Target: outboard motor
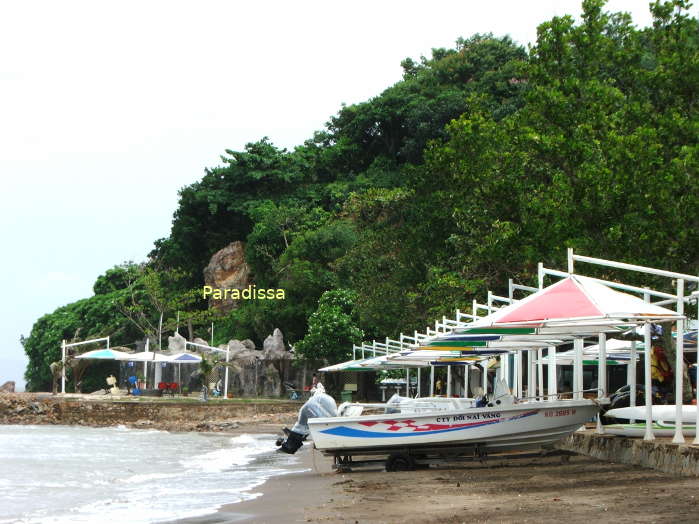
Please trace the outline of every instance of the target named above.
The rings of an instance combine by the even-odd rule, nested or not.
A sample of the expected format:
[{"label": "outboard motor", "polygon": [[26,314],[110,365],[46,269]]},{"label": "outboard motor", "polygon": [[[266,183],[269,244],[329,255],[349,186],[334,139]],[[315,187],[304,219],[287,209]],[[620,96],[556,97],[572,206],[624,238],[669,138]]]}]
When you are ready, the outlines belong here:
[{"label": "outboard motor", "polygon": [[337,416],[337,406],[335,401],[330,395],[326,394],[323,386],[319,383],[316,387],[313,395],[300,409],[297,421],[292,429],[284,428],[283,430],[286,436],[280,438],[275,442],[282,452],[293,454],[302,446],[309,433],[308,420],[312,418]]},{"label": "outboard motor", "polygon": [[408,397],[403,397],[396,393],[390,397],[386,404],[385,414],[401,413],[400,405],[403,402],[413,400]]}]

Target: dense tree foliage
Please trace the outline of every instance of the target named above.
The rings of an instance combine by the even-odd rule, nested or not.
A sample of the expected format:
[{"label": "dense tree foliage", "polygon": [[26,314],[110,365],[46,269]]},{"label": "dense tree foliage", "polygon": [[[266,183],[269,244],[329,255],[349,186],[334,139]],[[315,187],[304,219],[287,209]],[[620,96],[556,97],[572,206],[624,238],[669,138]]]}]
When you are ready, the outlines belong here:
[{"label": "dense tree foliage", "polygon": [[[455,49],[434,49],[430,58],[404,59],[402,80],[366,102],[342,107],[322,131],[291,151],[277,148],[267,138],[248,144],[243,151],[226,151],[219,166],[208,169],[202,179],[182,189],[170,236],[158,241],[146,266],[111,269],[95,283],[95,297],[69,305],[39,320],[25,345],[32,361],[27,373],[32,387],[43,387],[50,379],[47,363],[53,360],[61,338],[71,338],[79,324],[97,333],[138,331],[152,335],[152,323],[162,312],[169,330],[176,309],[198,321],[208,314],[202,301],[192,300],[191,290],[202,284],[202,272],[213,253],[235,240],[246,241],[246,258],[257,286],[285,288],[286,301],[248,301],[217,322],[217,343],[233,337],[261,340],[278,326],[304,357],[342,359],[358,336],[381,337],[416,328],[456,308],[465,308],[488,288],[502,291],[509,277],[531,282],[538,261],[561,267],[567,245],[587,254],[691,273],[699,271],[699,245],[693,237],[699,222],[699,149],[699,22],[688,14],[687,0],[658,1],[652,4],[653,26],[639,30],[627,14],[605,12],[603,0],[584,0],[582,18],[557,17],[539,26],[536,44],[527,51],[509,39],[480,34],[457,41]],[[128,313],[145,321],[126,328]]]},{"label": "dense tree foliage", "polygon": [[334,362],[338,362],[349,359],[352,354],[352,344],[358,344],[362,341],[364,334],[358,326],[359,320],[355,307],[356,295],[354,291],[343,289],[338,289],[325,292],[318,302],[318,308],[309,318],[308,334],[295,345],[297,353],[307,359],[324,359]]}]

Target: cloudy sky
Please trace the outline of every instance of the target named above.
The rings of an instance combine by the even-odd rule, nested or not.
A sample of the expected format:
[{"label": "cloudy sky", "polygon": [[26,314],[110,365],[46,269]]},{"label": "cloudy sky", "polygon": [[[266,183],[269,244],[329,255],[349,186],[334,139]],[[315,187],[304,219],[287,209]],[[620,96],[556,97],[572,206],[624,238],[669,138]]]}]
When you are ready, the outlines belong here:
[{"label": "cloudy sky", "polygon": [[[580,14],[579,1],[464,0],[456,1],[261,1],[255,2],[150,0],[110,2],[26,1],[0,4],[0,246],[0,279],[3,298],[0,304],[0,384],[9,379],[22,384],[26,360],[18,338],[29,334],[34,320],[57,307],[90,295],[95,277],[124,260],[143,261],[154,240],[168,235],[179,188],[200,178],[205,167],[215,165],[224,149],[241,149],[245,143],[268,135],[275,144],[291,148],[312,135],[342,104],[364,101],[400,79],[402,58],[429,55],[432,47],[450,47],[458,37],[491,31],[525,44],[535,41],[537,25],[555,15]],[[639,0],[611,0],[608,9],[631,12],[637,26],[649,24],[648,2]]]}]

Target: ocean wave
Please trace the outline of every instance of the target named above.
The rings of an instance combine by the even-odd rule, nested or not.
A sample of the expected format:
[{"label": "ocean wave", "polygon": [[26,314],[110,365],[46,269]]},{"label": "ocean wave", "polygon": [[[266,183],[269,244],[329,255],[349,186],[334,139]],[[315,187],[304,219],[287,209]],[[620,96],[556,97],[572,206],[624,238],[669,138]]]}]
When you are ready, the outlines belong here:
[{"label": "ocean wave", "polygon": [[218,449],[201,454],[193,456],[180,460],[180,464],[184,467],[190,469],[200,470],[204,472],[220,472],[230,469],[235,466],[243,466],[248,464],[253,461],[256,456],[265,453],[272,453],[273,451],[268,442],[247,434],[229,438],[230,447]]},{"label": "ocean wave", "polygon": [[[14,459],[3,464],[3,477],[0,481],[0,523],[63,523],[124,522],[131,524],[149,523],[203,516],[215,512],[220,506],[259,497],[259,488],[268,478],[296,470],[293,466],[299,459],[276,453],[271,442],[273,435],[203,435],[195,433],[172,433],[153,431],[135,431],[117,426],[109,428],[87,428],[51,427],[39,432],[24,433],[19,426],[7,432],[6,451]],[[37,457],[51,457],[45,460]]]}]

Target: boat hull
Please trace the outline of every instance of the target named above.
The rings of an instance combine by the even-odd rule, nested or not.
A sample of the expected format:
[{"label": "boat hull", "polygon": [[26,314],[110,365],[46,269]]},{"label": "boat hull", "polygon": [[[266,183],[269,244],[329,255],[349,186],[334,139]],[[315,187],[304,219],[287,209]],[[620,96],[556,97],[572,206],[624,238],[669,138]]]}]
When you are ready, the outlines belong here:
[{"label": "boat hull", "polygon": [[413,448],[449,445],[460,446],[477,445],[482,448],[496,450],[529,449],[548,445],[573,432],[595,416],[599,406],[591,400],[566,401],[530,402],[494,408],[474,408],[455,411],[438,411],[427,413],[407,413],[344,417],[318,418],[309,420],[309,428],[315,447],[326,452],[333,452],[345,450],[367,450],[391,447]]},{"label": "boat hull", "polygon": [[[645,437],[645,423],[636,423],[634,424],[611,424],[603,426],[605,433],[615,435],[631,437]],[[655,437],[674,437],[676,429],[674,424],[669,424],[661,422],[652,424],[652,432]],[[696,435],[696,425],[683,425],[682,431],[683,435],[688,437]]]}]

